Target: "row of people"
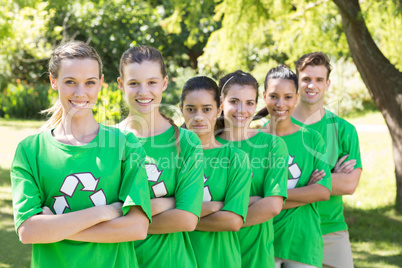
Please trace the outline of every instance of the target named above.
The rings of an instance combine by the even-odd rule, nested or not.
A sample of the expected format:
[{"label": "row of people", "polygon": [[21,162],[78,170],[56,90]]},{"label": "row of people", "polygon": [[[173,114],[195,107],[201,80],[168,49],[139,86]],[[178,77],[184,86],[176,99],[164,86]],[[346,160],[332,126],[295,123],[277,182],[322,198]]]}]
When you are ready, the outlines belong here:
[{"label": "row of people", "polygon": [[[80,42],[71,42],[58,47],[52,55],[49,65],[50,83],[60,94],[57,102],[49,111],[52,116],[39,134],[28,137],[18,145],[11,171],[15,227],[22,242],[33,244],[32,267],[82,267],[86,265],[111,267],[281,267],[320,267],[353,267],[347,228],[343,218],[341,195],[353,193],[360,177],[361,165],[357,136],[354,127],[323,108],[323,97],[329,85],[330,64],[324,53],[305,54],[297,63],[298,76],[282,65],[269,71],[265,79],[263,96],[267,107],[257,115],[270,114],[270,121],[259,130],[249,127],[255,115],[258,98],[258,81],[248,73],[237,71],[221,78],[218,85],[210,78],[202,76],[189,79],[183,87],[180,106],[186,124],[180,127],[159,111],[163,91],[167,89],[168,78],[161,53],[156,49],[144,46],[130,48],[123,55],[120,62],[118,83],[125,96],[130,114],[116,126],[105,126],[97,123],[92,112],[103,81],[101,60],[93,48]],[[323,246],[327,235],[329,243]]]}]

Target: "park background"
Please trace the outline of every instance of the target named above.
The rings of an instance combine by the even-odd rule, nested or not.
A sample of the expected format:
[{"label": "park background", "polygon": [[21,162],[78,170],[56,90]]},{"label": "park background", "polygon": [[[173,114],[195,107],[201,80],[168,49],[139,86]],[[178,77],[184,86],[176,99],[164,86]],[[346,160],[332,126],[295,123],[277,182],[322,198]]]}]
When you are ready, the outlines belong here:
[{"label": "park background", "polygon": [[[29,267],[31,246],[20,243],[13,227],[11,187],[9,173],[16,146],[26,136],[35,133],[45,118],[38,112],[49,107],[58,95],[48,84],[47,63],[53,50],[58,44],[72,40],[80,40],[88,43],[100,53],[104,66],[105,81],[95,109],[96,118],[102,124],[115,124],[128,115],[121,92],[117,86],[119,57],[129,46],[148,45],[160,49],[165,59],[169,77],[169,84],[164,96],[162,109],[180,124],[182,120],[178,108],[181,88],[187,79],[196,75],[207,75],[217,80],[225,74],[239,69],[252,73],[262,85],[268,69],[284,63],[294,70],[294,61],[306,52],[323,51],[330,55],[333,67],[330,89],[326,97],[326,107],[356,125],[359,135],[363,166],[363,172],[359,186],[353,195],[344,197],[346,220],[349,226],[355,267],[402,267],[402,233],[401,196],[397,194],[397,179],[394,155],[398,156],[398,143],[402,128],[402,0],[219,0],[77,1],[0,0],[3,10],[0,14],[0,170],[0,267]],[[357,34],[357,45],[351,38],[350,28],[356,24],[361,27],[364,22],[373,44]],[[374,46],[380,49],[367,52],[367,47]],[[370,57],[381,53],[370,63]],[[369,79],[372,75],[379,84]],[[258,107],[264,107],[261,99]],[[390,109],[396,105],[400,110]],[[353,13],[357,22],[353,21]]]}]

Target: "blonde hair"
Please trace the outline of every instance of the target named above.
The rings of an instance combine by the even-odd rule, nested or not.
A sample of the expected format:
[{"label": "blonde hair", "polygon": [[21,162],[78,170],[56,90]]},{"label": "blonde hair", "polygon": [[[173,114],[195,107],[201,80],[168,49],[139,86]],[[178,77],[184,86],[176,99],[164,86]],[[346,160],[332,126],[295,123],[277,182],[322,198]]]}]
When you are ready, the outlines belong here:
[{"label": "blonde hair", "polygon": [[[49,63],[49,67],[48,71],[52,78],[58,78],[58,74],[60,69],[61,63],[64,59],[92,59],[97,61],[99,65],[99,78],[103,77],[102,76],[102,63],[101,59],[99,55],[94,48],[80,41],[72,41],[58,46],[55,50],[51,56]],[[53,129],[59,125],[61,121],[63,113],[63,108],[61,102],[58,98],[53,106],[48,109],[41,111],[42,114],[51,115],[51,116],[46,122],[38,131],[45,131],[49,129]]]}]

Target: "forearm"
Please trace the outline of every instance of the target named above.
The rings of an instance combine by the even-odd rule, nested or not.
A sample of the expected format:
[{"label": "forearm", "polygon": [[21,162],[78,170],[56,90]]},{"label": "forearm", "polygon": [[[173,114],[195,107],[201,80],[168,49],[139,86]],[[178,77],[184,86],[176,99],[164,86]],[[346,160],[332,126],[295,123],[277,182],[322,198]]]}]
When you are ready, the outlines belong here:
[{"label": "forearm", "polygon": [[249,201],[249,206],[250,208],[253,204],[262,199],[262,197],[258,196],[250,196]]},{"label": "forearm", "polygon": [[324,186],[319,184],[312,184],[310,185],[298,188],[290,189],[288,191],[288,201],[295,201],[305,203],[313,203],[315,202],[328,200],[330,196],[330,190]]},{"label": "forearm", "polygon": [[283,197],[279,196],[270,196],[261,199],[249,207],[246,220],[242,227],[246,227],[259,224],[267,221],[279,214],[282,208],[283,201]]},{"label": "forearm", "polygon": [[237,232],[241,227],[243,222],[243,218],[239,215],[233,212],[229,211],[219,211],[206,216],[201,218],[196,227],[196,230],[203,231],[213,232],[228,231],[232,231]]},{"label": "forearm", "polygon": [[135,206],[130,208],[130,211],[124,216],[105,222],[100,223],[94,226],[75,234],[67,238],[70,240],[90,242],[103,243],[113,243],[131,241],[146,239],[149,224],[149,220],[146,215],[140,207]]},{"label": "forearm", "polygon": [[152,218],[152,222],[149,227],[148,234],[161,234],[179,232],[189,232],[194,230],[197,224],[198,218],[195,214],[190,213],[190,212],[178,209],[173,209],[161,213],[157,215]]},{"label": "forearm", "polygon": [[98,206],[74,212],[56,215],[48,215],[38,214],[29,218],[19,227],[18,232],[22,243],[27,244],[52,243],[60,241],[99,223],[109,220],[102,210],[104,206]]},{"label": "forearm", "polygon": [[171,197],[167,198],[155,198],[151,199],[151,213],[152,217],[168,210],[176,208],[175,207],[175,199],[174,197]]},{"label": "forearm", "polygon": [[287,200],[285,203],[285,204],[282,209],[283,210],[294,208],[306,205],[308,203],[299,202],[295,201],[291,201]]},{"label": "forearm", "polygon": [[356,189],[358,185],[360,179],[361,173],[361,168],[356,168],[358,169],[354,169],[351,173],[331,173],[332,181],[332,191],[331,195],[352,195]]},{"label": "forearm", "polygon": [[224,204],[224,202],[216,201],[212,201],[208,202],[203,202],[202,207],[201,214],[201,218],[209,215],[215,212],[219,211],[223,208]]}]

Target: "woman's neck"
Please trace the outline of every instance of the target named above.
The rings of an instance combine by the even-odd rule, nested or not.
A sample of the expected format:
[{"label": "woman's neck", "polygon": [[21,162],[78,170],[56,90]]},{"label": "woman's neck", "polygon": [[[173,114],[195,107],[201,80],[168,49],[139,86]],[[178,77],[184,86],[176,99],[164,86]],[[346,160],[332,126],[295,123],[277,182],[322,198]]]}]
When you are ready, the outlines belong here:
[{"label": "woman's neck", "polygon": [[248,127],[244,128],[240,128],[234,127],[227,130],[226,130],[219,136],[222,138],[226,140],[235,141],[239,141],[248,139],[252,137],[258,133],[258,131],[254,129]]},{"label": "woman's neck", "polygon": [[292,134],[296,132],[300,129],[300,127],[291,122],[291,118],[290,117],[282,120],[278,120],[275,118],[271,118],[270,122],[269,123],[263,131],[278,136],[286,136]]},{"label": "woman's neck", "polygon": [[164,132],[172,126],[158,111],[156,111],[146,114],[140,114],[130,113],[129,116],[120,123],[120,128],[123,128],[132,132],[138,137],[150,137],[158,135]]},{"label": "woman's neck", "polygon": [[92,116],[87,118],[74,118],[67,114],[64,114],[62,118],[61,123],[57,126],[53,132],[55,139],[61,142],[66,144],[77,145],[82,145],[86,144],[90,142],[95,138],[99,131],[99,125],[97,121]]},{"label": "woman's neck", "polygon": [[199,139],[200,139],[203,150],[211,149],[216,148],[221,146],[221,144],[217,141],[213,132],[203,135],[198,135]]}]

